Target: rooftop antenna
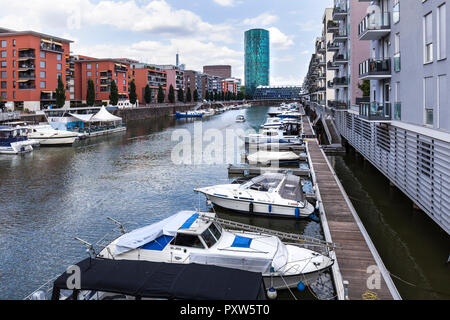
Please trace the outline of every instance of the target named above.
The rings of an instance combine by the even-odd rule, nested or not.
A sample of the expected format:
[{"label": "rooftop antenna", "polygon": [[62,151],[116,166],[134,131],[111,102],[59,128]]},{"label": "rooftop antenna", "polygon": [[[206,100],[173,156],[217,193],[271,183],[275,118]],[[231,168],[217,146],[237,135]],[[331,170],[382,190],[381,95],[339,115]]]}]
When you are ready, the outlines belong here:
[{"label": "rooftop antenna", "polygon": [[176,66],[179,67],[179,53],[177,49],[176,58]]}]

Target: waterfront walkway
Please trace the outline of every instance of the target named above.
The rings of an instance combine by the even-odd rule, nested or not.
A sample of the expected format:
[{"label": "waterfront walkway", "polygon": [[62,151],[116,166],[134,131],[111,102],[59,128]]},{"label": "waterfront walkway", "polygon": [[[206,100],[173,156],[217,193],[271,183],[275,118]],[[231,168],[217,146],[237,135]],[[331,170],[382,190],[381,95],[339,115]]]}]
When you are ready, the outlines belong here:
[{"label": "waterfront walkway", "polygon": [[[339,299],[344,299],[345,293],[343,282],[348,280],[348,299],[353,300],[386,300],[401,299],[392,280],[359,218],[339,180],[318,143],[317,139],[308,139],[308,146],[309,155],[313,172],[313,179],[319,190],[319,199],[322,215],[322,224],[327,241],[336,243],[339,248],[335,250],[335,257],[337,262],[333,268],[333,276]],[[310,122],[307,117],[303,117],[304,134],[309,137],[314,135]],[[373,273],[379,271],[379,277]],[[372,288],[372,284],[379,288],[377,289]],[[380,286],[377,286],[377,279]]]}]

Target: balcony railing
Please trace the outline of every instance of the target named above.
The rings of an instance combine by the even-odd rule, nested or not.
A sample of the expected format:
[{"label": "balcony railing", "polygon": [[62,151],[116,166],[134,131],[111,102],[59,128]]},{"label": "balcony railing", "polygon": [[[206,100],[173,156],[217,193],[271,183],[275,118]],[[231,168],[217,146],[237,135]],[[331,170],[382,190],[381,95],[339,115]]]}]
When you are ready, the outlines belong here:
[{"label": "balcony railing", "polygon": [[35,89],[35,84],[34,82],[28,83],[30,82],[22,83],[24,82],[20,83],[19,84],[19,89],[22,90]]},{"label": "balcony railing", "polygon": [[34,72],[19,72],[18,77],[19,79],[24,80],[34,80],[36,77]]},{"label": "balcony railing", "polygon": [[47,43],[41,43],[40,48],[42,50],[48,51],[52,51],[62,53],[64,53],[64,49],[59,45]]},{"label": "balcony railing", "polygon": [[401,71],[401,57],[400,53],[396,53],[398,54],[395,54],[393,59],[394,63],[394,71],[397,72]]},{"label": "balcony railing", "polygon": [[327,47],[328,51],[336,51],[340,50],[341,46],[339,43],[329,42],[328,41]]},{"label": "balcony railing", "polygon": [[338,70],[339,68],[339,66],[330,61],[327,64],[327,69],[332,70]]},{"label": "balcony railing", "polygon": [[385,12],[383,13],[377,13],[369,14],[363,19],[359,25],[358,30],[359,40],[377,40],[389,34],[391,26],[390,21],[390,12]]},{"label": "balcony railing", "polygon": [[345,0],[337,0],[336,2],[335,0],[335,4],[333,12],[333,19],[336,20],[343,19],[347,16],[348,10],[347,5],[347,1]]},{"label": "balcony railing", "polygon": [[391,103],[386,103],[372,102],[370,103],[361,103],[359,107],[359,113],[362,118],[372,121],[390,121],[392,118],[392,108]]},{"label": "balcony railing", "polygon": [[333,31],[338,30],[340,25],[338,24],[340,23],[330,20],[327,23],[327,31],[329,32]]},{"label": "balcony railing", "polygon": [[334,87],[339,86],[347,86],[349,84],[349,80],[348,77],[337,77],[333,79]]},{"label": "balcony railing", "polygon": [[336,100],[328,100],[328,107],[340,110],[344,110],[348,109],[348,102],[344,101]]},{"label": "balcony railing", "polygon": [[348,62],[348,60],[347,55],[343,54],[335,54],[333,58],[333,62],[337,63],[336,64],[340,63],[344,63]]},{"label": "balcony railing", "polygon": [[401,119],[402,111],[401,113],[402,106],[401,102],[396,102],[395,104],[394,102],[394,106],[393,119],[396,120],[401,121]]},{"label": "balcony railing", "polygon": [[369,59],[359,64],[359,78],[362,80],[377,80],[391,78],[391,59]]}]

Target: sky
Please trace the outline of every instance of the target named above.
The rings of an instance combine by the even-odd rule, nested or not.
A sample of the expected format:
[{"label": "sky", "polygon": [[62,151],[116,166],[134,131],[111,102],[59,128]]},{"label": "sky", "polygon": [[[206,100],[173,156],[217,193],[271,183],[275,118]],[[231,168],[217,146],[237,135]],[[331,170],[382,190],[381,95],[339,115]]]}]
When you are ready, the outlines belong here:
[{"label": "sky", "polygon": [[0,0],[0,27],[8,28],[21,31],[32,30],[72,40],[71,53],[103,58],[128,58],[155,64],[175,64],[175,54],[179,52],[180,62],[186,65],[186,69],[202,71],[203,65],[220,64],[228,64],[232,66],[233,76],[244,80],[244,31],[254,28],[263,28],[270,31],[271,47],[271,62],[270,79],[271,85],[300,85],[307,72],[316,37],[320,36],[322,27],[321,22],[325,8],[333,6],[333,0],[137,0],[4,0]]}]

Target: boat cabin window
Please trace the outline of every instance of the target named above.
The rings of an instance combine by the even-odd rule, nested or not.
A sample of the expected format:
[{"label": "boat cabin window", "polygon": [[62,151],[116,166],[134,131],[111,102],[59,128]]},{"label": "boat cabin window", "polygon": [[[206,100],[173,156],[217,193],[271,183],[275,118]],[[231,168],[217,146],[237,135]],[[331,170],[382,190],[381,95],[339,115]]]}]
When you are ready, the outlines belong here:
[{"label": "boat cabin window", "polygon": [[222,230],[220,226],[216,225],[216,223],[212,223],[209,228],[209,229],[217,240],[219,240],[221,236],[222,232]]},{"label": "boat cabin window", "polygon": [[215,237],[213,235],[209,229],[206,229],[201,235],[204,241],[208,247],[209,248],[211,248],[217,241]]},{"label": "boat cabin window", "polygon": [[271,174],[267,175],[263,175],[255,178],[251,180],[245,184],[240,188],[245,189],[249,189],[259,191],[267,192],[271,192],[277,188],[283,180],[284,178],[285,177],[281,174]]},{"label": "boat cabin window", "polygon": [[197,235],[191,235],[187,234],[179,233],[172,242],[172,245],[187,247],[198,248],[204,249],[204,247],[201,241]]}]

